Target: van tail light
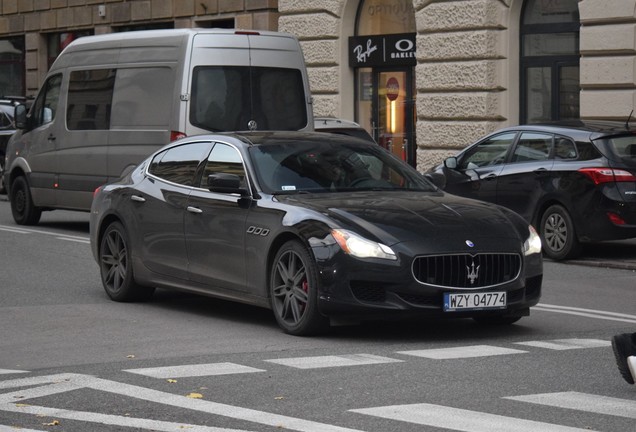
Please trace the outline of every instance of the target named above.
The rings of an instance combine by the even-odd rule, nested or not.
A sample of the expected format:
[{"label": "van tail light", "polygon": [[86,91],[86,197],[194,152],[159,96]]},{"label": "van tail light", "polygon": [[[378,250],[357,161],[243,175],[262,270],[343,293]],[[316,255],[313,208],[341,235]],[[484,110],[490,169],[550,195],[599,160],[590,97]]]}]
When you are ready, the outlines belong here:
[{"label": "van tail light", "polygon": [[103,187],[103,185],[98,187],[94,190],[93,194],[93,198],[95,198],[95,197],[100,191]]},{"label": "van tail light", "polygon": [[171,131],[170,138],[170,142],[172,142],[182,138],[185,138],[187,135],[185,133],[177,131]]},{"label": "van tail light", "polygon": [[581,173],[587,176],[597,185],[610,182],[636,182],[636,176],[625,170],[606,168],[583,168],[578,170]]},{"label": "van tail light", "polygon": [[613,224],[618,225],[625,225],[626,223],[624,219],[615,213],[611,212],[608,212],[607,215],[609,219]]}]

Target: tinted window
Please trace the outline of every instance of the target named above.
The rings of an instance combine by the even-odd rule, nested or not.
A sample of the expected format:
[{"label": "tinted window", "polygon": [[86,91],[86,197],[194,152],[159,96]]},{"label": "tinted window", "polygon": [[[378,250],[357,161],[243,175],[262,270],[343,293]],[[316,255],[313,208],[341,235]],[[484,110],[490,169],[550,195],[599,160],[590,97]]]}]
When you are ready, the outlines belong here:
[{"label": "tinted window", "polygon": [[601,155],[591,142],[585,141],[577,141],[576,144],[578,155],[577,159],[583,161],[588,160],[592,160],[601,157]]},{"label": "tinted window", "polygon": [[610,145],[614,153],[620,157],[636,158],[636,136],[630,135],[629,136],[617,137],[610,138],[606,140]]},{"label": "tinted window", "polygon": [[210,144],[208,143],[191,143],[171,148],[156,155],[153,159],[148,170],[152,174],[167,181],[192,187],[199,164],[207,154]]},{"label": "tinted window", "polygon": [[194,68],[192,86],[192,102],[189,121],[194,125],[212,131],[247,130],[249,121],[255,121],[259,130],[299,130],[307,125],[307,117],[302,76],[300,70],[283,68],[241,67],[206,67]]},{"label": "tinted window", "polygon": [[70,75],[66,118],[68,130],[105,130],[109,129],[113,93],[116,71],[112,69],[91,70],[73,71]]},{"label": "tinted window", "polygon": [[462,158],[458,167],[461,169],[472,169],[485,166],[489,166],[503,164],[505,161],[507,153],[515,138],[517,132],[510,132],[493,136],[485,140],[468,150]]},{"label": "tinted window", "polygon": [[200,187],[207,188],[207,183],[209,175],[221,173],[233,174],[239,176],[241,180],[241,185],[239,186],[243,188],[247,187],[245,172],[242,160],[240,155],[236,149],[226,144],[217,143],[212,150],[205,165],[202,178],[201,177]]},{"label": "tinted window", "polygon": [[561,137],[556,137],[554,147],[554,159],[576,159],[577,155],[575,144],[569,139]]},{"label": "tinted window", "polygon": [[520,137],[514,150],[511,162],[522,162],[547,160],[549,157],[552,145],[552,135],[535,133],[523,132]]},{"label": "tinted window", "polygon": [[31,117],[33,121],[33,127],[36,128],[45,124],[52,122],[55,117],[59,100],[60,88],[61,87],[62,75],[58,74],[51,77],[44,84],[40,93],[32,106]]}]

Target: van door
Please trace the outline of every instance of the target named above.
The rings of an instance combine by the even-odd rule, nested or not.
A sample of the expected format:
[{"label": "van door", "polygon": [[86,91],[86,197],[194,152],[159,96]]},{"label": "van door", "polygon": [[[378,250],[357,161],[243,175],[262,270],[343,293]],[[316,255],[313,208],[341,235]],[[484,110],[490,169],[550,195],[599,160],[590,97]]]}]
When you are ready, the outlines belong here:
[{"label": "van door", "polygon": [[28,161],[31,171],[29,175],[29,182],[34,204],[39,207],[56,205],[55,189],[57,185],[57,179],[58,167],[56,153],[58,137],[63,136],[60,132],[64,125],[63,116],[59,109],[63,74],[54,74],[46,80],[29,113],[31,130],[22,134],[21,141],[25,148],[24,154]]},{"label": "van door", "polygon": [[263,130],[297,130],[313,128],[313,119],[308,105],[309,93],[303,56],[298,43],[294,38],[286,36],[259,34],[250,35],[240,34],[204,34],[194,36],[189,88],[188,125],[185,130],[188,135],[213,131],[226,131],[256,129]]},{"label": "van door", "polygon": [[107,181],[108,130],[110,126],[111,108],[116,71],[112,67],[103,69],[75,70],[70,72],[66,103],[65,117],[60,118],[61,122],[65,121],[68,132],[57,138],[57,152],[59,171],[59,183],[57,191],[57,207],[85,210],[90,208],[94,190]]}]

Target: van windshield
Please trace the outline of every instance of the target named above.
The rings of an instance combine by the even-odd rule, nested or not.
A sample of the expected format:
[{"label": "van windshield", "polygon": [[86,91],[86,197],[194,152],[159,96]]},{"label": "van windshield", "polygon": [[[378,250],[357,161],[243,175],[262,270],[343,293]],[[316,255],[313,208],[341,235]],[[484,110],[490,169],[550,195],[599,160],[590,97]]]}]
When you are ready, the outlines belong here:
[{"label": "van windshield", "polygon": [[249,129],[248,122],[255,121],[257,130],[300,130],[307,126],[304,90],[301,71],[296,69],[282,68],[227,66],[200,66],[194,68],[191,95],[190,123],[198,127],[212,131],[237,131]]}]

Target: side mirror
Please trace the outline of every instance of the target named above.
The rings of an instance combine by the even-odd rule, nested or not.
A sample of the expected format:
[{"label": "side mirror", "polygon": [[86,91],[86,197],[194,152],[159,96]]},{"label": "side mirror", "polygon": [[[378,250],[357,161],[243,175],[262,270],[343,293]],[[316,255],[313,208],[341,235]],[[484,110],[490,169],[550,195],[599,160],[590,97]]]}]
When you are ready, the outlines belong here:
[{"label": "side mirror", "polygon": [[27,118],[27,109],[26,105],[22,104],[17,104],[14,109],[14,121],[16,129],[28,129]]},{"label": "side mirror", "polygon": [[216,173],[209,175],[207,180],[208,188],[211,192],[235,194],[239,194],[243,196],[249,195],[247,189],[240,187],[241,179],[238,175],[226,173]]},{"label": "side mirror", "polygon": [[446,168],[453,169],[457,169],[458,163],[457,158],[455,157],[448,157],[448,158],[444,160],[444,165]]}]

